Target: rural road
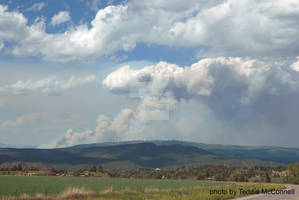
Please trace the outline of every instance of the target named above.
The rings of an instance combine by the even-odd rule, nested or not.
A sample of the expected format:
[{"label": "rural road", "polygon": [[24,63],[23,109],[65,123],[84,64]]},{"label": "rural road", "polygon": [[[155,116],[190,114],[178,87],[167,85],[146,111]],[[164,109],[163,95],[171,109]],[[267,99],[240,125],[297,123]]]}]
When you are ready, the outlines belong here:
[{"label": "rural road", "polygon": [[299,186],[291,185],[287,185],[287,190],[291,190],[294,189],[295,193],[296,194],[266,194],[252,195],[245,197],[234,199],[235,200],[299,200]]}]

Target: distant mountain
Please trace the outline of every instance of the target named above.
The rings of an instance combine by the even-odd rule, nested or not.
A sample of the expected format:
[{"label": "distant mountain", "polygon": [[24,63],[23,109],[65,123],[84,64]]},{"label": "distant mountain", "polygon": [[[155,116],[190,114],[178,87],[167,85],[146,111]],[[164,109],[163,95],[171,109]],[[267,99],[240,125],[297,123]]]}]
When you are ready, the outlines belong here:
[{"label": "distant mountain", "polygon": [[106,144],[82,145],[73,147],[54,149],[10,149],[8,148],[0,149],[0,163],[21,161],[22,162],[37,162],[58,168],[77,169],[92,165],[102,165],[106,168],[127,168],[146,167],[155,168],[172,167],[186,165],[199,165],[210,164],[233,165],[246,166],[251,165],[261,165],[268,166],[277,165],[277,163],[253,159],[244,158],[239,156],[223,155],[215,154],[192,145],[172,144],[156,144],[152,142],[129,142],[131,143],[113,144]]},{"label": "distant mountain", "polygon": [[[183,141],[172,140],[162,141],[156,140],[148,141],[157,145],[169,145],[178,144],[186,146],[192,146],[197,147],[203,149],[212,153],[229,156],[239,156],[245,158],[262,160],[266,161],[270,161],[283,164],[288,164],[296,162],[299,162],[299,148],[276,147],[274,146],[249,146],[231,145],[209,144],[200,143]],[[120,144],[137,144],[145,141],[130,141],[128,142],[124,142],[114,143],[112,142],[104,143],[86,144],[74,146],[74,148],[83,147],[107,146],[119,145]]]},{"label": "distant mountain", "polygon": [[299,149],[297,148],[276,147],[266,146],[255,147],[247,146],[225,145],[198,144],[198,147],[209,151],[214,153],[226,155],[236,155],[244,157],[276,162],[284,164],[290,164],[295,162],[299,162]]}]

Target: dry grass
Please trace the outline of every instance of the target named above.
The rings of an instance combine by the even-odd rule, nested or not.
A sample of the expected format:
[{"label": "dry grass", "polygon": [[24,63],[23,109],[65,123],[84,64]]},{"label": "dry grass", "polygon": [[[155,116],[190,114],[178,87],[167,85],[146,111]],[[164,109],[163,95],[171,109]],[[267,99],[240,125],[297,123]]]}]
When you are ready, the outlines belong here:
[{"label": "dry grass", "polygon": [[18,197],[5,197],[0,199],[5,200],[66,200],[85,199],[92,198],[98,196],[97,194],[91,191],[87,190],[83,188],[69,188],[67,189],[58,195],[54,197],[55,196],[46,196],[42,194],[36,194],[33,196],[31,196],[27,194],[23,194]]},{"label": "dry grass", "polygon": [[99,193],[102,194],[106,194],[114,192],[113,191],[113,187],[110,187],[106,189]]},{"label": "dry grass", "polygon": [[67,189],[63,192],[57,196],[57,199],[87,199],[85,198],[96,196],[96,193],[91,191],[89,191],[83,188],[69,188]]}]

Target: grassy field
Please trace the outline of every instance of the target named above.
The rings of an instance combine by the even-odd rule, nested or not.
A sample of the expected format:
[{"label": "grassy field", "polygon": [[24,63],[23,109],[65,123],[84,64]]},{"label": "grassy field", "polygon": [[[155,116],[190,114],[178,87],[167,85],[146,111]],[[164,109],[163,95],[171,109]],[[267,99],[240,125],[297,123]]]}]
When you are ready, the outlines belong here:
[{"label": "grassy field", "polygon": [[[13,176],[0,176],[0,195],[2,199],[78,199],[129,200],[129,199],[136,200],[162,199],[177,200],[175,199],[189,200],[200,199],[205,200],[227,199],[243,195],[238,193],[240,188],[247,189],[256,189],[267,188],[271,189],[276,188],[276,189],[281,188],[284,186],[272,184],[248,183],[213,182],[201,181],[192,181],[182,180],[178,181],[172,180],[147,180],[103,178],[91,178],[69,177],[35,177]],[[211,194],[212,190],[223,191],[233,190],[237,192],[236,194],[219,194],[215,193]]]},{"label": "grassy field", "polygon": [[162,189],[166,189],[173,188],[171,189],[191,187],[208,186],[216,186],[227,185],[227,183],[206,182],[202,181],[190,181],[186,180],[182,181],[168,180],[152,180],[148,179],[144,180],[140,179],[130,179],[108,178],[100,178],[68,177],[36,177],[14,176],[0,176],[0,196],[18,195],[24,193],[31,195],[38,193],[47,194],[57,194],[61,192],[70,187],[75,188],[85,188],[92,191],[96,192],[100,192],[105,190],[111,187],[117,191],[126,189],[139,191],[148,188],[154,189],[157,188]]}]

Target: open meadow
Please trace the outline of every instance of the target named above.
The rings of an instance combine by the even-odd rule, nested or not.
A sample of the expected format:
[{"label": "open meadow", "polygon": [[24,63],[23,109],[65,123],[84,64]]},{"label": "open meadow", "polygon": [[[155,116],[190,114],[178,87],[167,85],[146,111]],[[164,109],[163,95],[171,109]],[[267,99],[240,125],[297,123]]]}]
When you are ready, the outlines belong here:
[{"label": "open meadow", "polygon": [[[0,193],[1,199],[104,199],[116,200],[143,199],[145,200],[150,199],[174,199],[192,200],[197,199],[204,200],[229,199],[236,197],[246,195],[244,194],[240,194],[240,189],[254,191],[259,191],[262,189],[281,189],[285,186],[274,184],[248,183],[219,182],[207,181],[177,180],[162,180],[140,179],[99,178],[67,177],[35,177],[13,176],[0,176]],[[231,193],[228,191],[235,191],[236,193]]]}]

